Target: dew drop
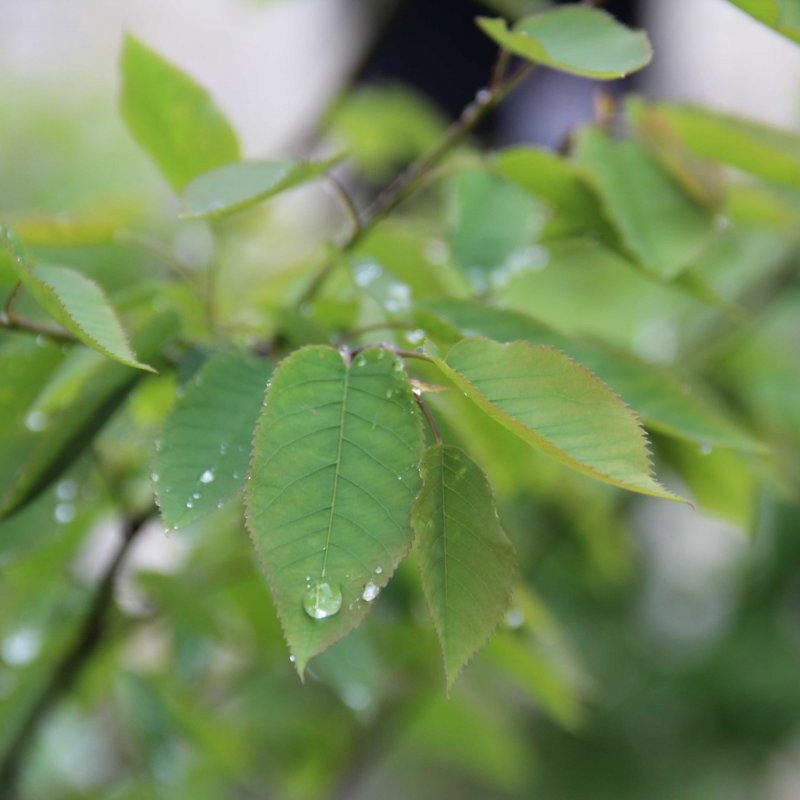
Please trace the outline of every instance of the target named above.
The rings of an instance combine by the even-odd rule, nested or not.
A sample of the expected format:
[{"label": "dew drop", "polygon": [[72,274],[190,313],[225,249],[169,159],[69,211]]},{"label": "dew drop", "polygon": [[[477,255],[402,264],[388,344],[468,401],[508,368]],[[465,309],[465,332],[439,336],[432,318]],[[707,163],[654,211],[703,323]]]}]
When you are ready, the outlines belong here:
[{"label": "dew drop", "polygon": [[227,453],[228,448],[227,443],[223,442],[219,444],[219,453],[223,455]]},{"label": "dew drop", "polygon": [[306,613],[314,619],[320,620],[334,615],[339,612],[342,606],[342,592],[338,584],[331,584],[323,580],[316,580],[307,587],[303,602],[303,607]]},{"label": "dew drop", "polygon": [[374,570],[376,575],[379,575],[383,573],[383,569],[381,566],[377,566]]},{"label": "dew drop", "polygon": [[370,602],[374,600],[378,595],[380,591],[379,586],[374,583],[370,581],[365,586],[362,593],[362,597],[364,601]]},{"label": "dew drop", "polygon": [[512,607],[505,613],[504,621],[507,626],[513,629],[519,629],[524,623],[524,617],[521,611],[517,608]]},{"label": "dew drop", "polygon": [[56,486],[56,495],[59,500],[64,501],[68,501],[74,499],[77,493],[77,484],[74,480],[66,479],[59,482]]},{"label": "dew drop", "polygon": [[393,390],[391,389],[387,389],[385,396],[387,399],[391,399],[391,398],[393,395]]},{"label": "dew drop", "polygon": [[699,445],[698,452],[702,455],[709,455],[713,452],[713,448],[710,444],[706,442]]},{"label": "dew drop", "polygon": [[151,476],[151,481],[154,483],[158,483],[160,479],[160,475],[156,472],[152,472],[150,478]]},{"label": "dew drop", "polygon": [[29,663],[35,659],[40,651],[42,642],[40,634],[32,628],[21,628],[4,639],[0,648],[0,654],[5,662],[12,666],[22,666]]},{"label": "dew drop", "polygon": [[289,662],[293,664],[296,662],[296,658],[294,655],[290,655],[289,658]]},{"label": "dew drop", "polygon": [[25,419],[25,425],[30,431],[37,432],[43,431],[48,425],[49,421],[46,415],[41,411],[35,410],[28,414]]},{"label": "dew drop", "polygon": [[192,501],[187,501],[186,505],[187,506],[185,507],[190,509],[194,507],[194,505]]},{"label": "dew drop", "polygon": [[234,471],[232,476],[234,480],[238,480],[240,476],[238,471]]},{"label": "dew drop", "polygon": [[73,520],[75,516],[75,509],[74,505],[67,503],[59,503],[54,510],[54,518],[57,523],[62,524],[66,524]]},{"label": "dew drop", "polygon": [[210,469],[206,469],[202,474],[199,479],[201,483],[206,484],[212,482],[215,478],[214,472]]},{"label": "dew drop", "polygon": [[47,343],[47,340],[45,336],[41,334],[37,334],[35,341],[38,347],[45,347]]},{"label": "dew drop", "polygon": [[409,343],[415,345],[419,345],[424,341],[425,337],[425,331],[421,329],[409,330],[411,331],[406,332],[405,337]]}]

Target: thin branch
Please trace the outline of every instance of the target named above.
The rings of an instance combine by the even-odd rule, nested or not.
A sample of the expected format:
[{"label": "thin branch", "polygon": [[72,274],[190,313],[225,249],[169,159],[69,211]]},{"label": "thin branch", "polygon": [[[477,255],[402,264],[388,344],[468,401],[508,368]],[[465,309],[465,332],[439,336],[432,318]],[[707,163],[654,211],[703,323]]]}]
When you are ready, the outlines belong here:
[{"label": "thin branch", "polygon": [[414,397],[426,420],[431,430],[436,444],[442,444],[442,439],[441,434],[438,426],[427,403],[417,389],[416,391],[413,391]]},{"label": "thin branch", "polygon": [[[373,227],[385,218],[423,183],[427,174],[464,138],[511,92],[536,68],[533,63],[523,63],[520,67],[500,82],[478,91],[474,99],[431,149],[414,162],[380,193],[376,199],[360,217],[360,225],[354,229],[338,250],[343,253],[351,251]],[[331,260],[325,263],[321,269],[313,278],[299,299],[297,305],[301,306],[314,298],[335,268],[337,261]]]},{"label": "thin branch", "polygon": [[326,173],[325,177],[329,185],[351,223],[352,227],[348,238],[360,235],[361,221],[360,216],[352,197],[348,191],[340,181],[332,173]]},{"label": "thin branch", "polygon": [[113,593],[115,582],[130,547],[149,519],[151,511],[146,514],[126,520],[117,550],[98,585],[83,622],[72,643],[55,665],[47,682],[36,700],[29,709],[10,745],[0,760],[0,797],[10,800],[18,796],[20,776],[35,742],[35,736],[41,725],[64,697],[70,692],[105,640],[109,619],[113,609]]},{"label": "thin branch", "polygon": [[369,344],[357,347],[349,350],[350,357],[355,357],[362,352],[369,349],[382,349],[402,358],[414,358],[432,363],[434,362],[434,358],[420,351],[411,351],[400,349],[384,343],[382,344]]},{"label": "thin branch", "polygon": [[23,332],[38,335],[61,342],[69,342],[73,343],[77,341],[74,336],[63,329],[41,324],[37,322],[19,317],[14,314],[10,314],[6,311],[0,314],[0,327],[15,331]]},{"label": "thin branch", "polygon": [[22,281],[17,281],[7,298],[4,307],[5,316],[13,320],[14,316],[12,309],[14,303],[21,289],[22,285]]},{"label": "thin branch", "polygon": [[416,324],[408,320],[385,320],[382,321],[352,329],[348,331],[344,331],[335,338],[334,343],[338,345],[350,340],[360,337],[368,333],[384,330],[412,330],[418,327]]}]

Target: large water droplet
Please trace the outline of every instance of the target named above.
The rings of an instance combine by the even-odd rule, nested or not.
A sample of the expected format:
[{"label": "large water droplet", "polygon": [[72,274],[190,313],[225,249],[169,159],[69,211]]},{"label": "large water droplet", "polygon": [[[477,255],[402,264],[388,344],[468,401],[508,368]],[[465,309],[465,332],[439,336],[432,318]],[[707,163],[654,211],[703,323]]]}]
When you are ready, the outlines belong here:
[{"label": "large water droplet", "polygon": [[340,611],[342,604],[342,593],[339,585],[329,583],[324,580],[316,580],[307,588],[303,602],[303,608],[308,615],[315,619],[324,619],[334,615]]},{"label": "large water droplet", "polygon": [[374,600],[378,595],[380,591],[380,587],[376,584],[370,581],[366,584],[362,593],[362,597],[365,601],[370,602]]},{"label": "large water droplet", "polygon": [[215,478],[214,472],[210,469],[206,469],[202,474],[199,479],[201,483],[206,484],[212,482]]}]

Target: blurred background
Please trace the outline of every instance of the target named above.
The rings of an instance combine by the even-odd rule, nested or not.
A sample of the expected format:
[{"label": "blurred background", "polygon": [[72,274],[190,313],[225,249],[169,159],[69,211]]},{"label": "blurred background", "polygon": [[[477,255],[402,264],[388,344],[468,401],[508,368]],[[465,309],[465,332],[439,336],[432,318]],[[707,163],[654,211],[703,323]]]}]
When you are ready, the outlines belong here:
[{"label": "blurred background", "polygon": [[[544,800],[796,800],[800,795],[800,512],[795,504],[728,477],[726,455],[713,453],[700,469],[726,478],[721,513],[615,495],[576,481],[571,503],[552,499],[566,490],[559,471],[521,455],[515,468],[538,472],[529,485],[504,473],[499,463],[490,470],[526,579],[501,631],[447,697],[413,568],[403,568],[365,625],[316,661],[305,687],[294,676],[267,593],[253,564],[236,508],[169,537],[154,523],[133,549],[114,599],[120,611],[111,640],[44,728],[24,778],[30,800],[161,798],[540,798]],[[123,31],[130,31],[206,85],[234,125],[248,157],[297,156],[355,143],[360,159],[353,191],[363,199],[425,147],[474,95],[491,71],[496,49],[473,25],[476,14],[521,14],[543,4],[526,0],[151,0],[0,0],[0,214],[51,214],[112,207],[148,224],[177,257],[202,265],[214,246],[203,226],[167,227],[177,203],[125,131],[117,112],[118,54]],[[120,529],[87,458],[33,507],[0,527],[0,746],[9,737],[83,610]],[[800,121],[800,50],[721,0],[631,0],[606,5],[620,19],[649,30],[656,54],[650,68],[608,91],[696,102],[794,130]],[[476,134],[492,148],[523,142],[560,148],[575,125],[593,119],[597,86],[590,81],[543,71],[531,78]],[[144,492],[141,476],[126,473],[174,395],[174,384],[144,382],[102,444],[116,460],[123,492]],[[332,201],[317,189],[303,189],[277,204],[265,224],[270,246],[258,265],[304,258],[296,232],[318,226],[321,241],[335,223]],[[755,384],[790,386],[792,361],[772,364],[768,331],[775,329],[800,344],[795,304],[780,309],[745,343],[737,364],[752,363]],[[652,360],[667,363],[681,357],[680,332],[667,311],[634,328],[625,344]],[[774,429],[795,446],[800,439],[796,387]],[[104,250],[95,259],[119,258],[122,276],[144,269],[141,262]],[[769,258],[786,258],[787,248],[775,240]],[[762,414],[757,385],[747,413]],[[232,275],[227,307],[242,290]]]}]

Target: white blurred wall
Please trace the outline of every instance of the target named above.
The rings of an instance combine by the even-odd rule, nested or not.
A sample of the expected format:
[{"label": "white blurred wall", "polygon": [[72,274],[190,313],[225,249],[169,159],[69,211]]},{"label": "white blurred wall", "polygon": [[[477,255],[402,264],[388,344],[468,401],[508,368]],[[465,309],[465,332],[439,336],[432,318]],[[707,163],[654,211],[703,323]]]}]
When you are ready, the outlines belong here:
[{"label": "white blurred wall", "polygon": [[210,89],[239,132],[246,154],[260,157],[291,146],[293,140],[315,116],[348,71],[362,37],[360,20],[347,13],[345,0],[0,0],[0,91],[11,82],[32,82],[40,87],[50,83],[64,91],[64,81],[69,80],[74,91],[97,89],[113,98],[117,83],[116,62],[123,30],[129,30],[183,68]]},{"label": "white blurred wall", "polygon": [[644,25],[653,40],[655,55],[652,69],[648,71],[649,91],[659,97],[697,102],[723,111],[746,114],[783,127],[796,129],[800,127],[800,47],[758,23],[725,0],[648,0]]}]

